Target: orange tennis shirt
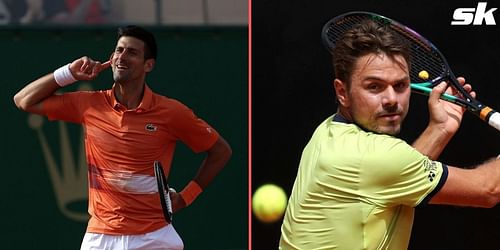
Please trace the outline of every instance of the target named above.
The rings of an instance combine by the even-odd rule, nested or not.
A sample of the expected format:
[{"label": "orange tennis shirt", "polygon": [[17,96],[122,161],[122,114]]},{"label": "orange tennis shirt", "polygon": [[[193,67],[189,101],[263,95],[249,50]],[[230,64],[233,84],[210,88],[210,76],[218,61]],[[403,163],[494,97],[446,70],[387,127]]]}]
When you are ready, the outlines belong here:
[{"label": "orange tennis shirt", "polygon": [[128,110],[115,99],[113,89],[102,91],[81,91],[52,96],[43,102],[43,111],[50,120],[60,120],[82,124],[84,129],[86,156],[88,167],[89,195],[89,212],[90,218],[86,232],[118,235],[125,234],[141,234],[153,231],[166,225],[161,208],[153,166],[155,160],[160,160],[168,177],[176,142],[181,141],[187,145],[195,152],[202,152],[208,150],[218,138],[218,133],[209,125],[194,114],[188,107],[176,100],[153,93],[149,87],[145,85],[143,99],[137,108]]}]

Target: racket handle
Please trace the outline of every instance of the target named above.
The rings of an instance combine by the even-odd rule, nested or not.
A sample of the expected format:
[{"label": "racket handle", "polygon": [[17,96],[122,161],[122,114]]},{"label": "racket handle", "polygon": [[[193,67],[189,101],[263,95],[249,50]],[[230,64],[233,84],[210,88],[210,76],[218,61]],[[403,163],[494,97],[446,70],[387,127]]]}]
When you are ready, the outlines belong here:
[{"label": "racket handle", "polygon": [[[428,87],[431,84],[426,82],[427,83],[411,83],[411,89],[416,93],[422,94],[428,96],[430,96],[431,91],[432,93],[432,88]],[[463,101],[456,97],[452,95],[446,93],[442,93],[444,94],[441,94],[440,99],[457,104],[466,107],[468,106],[463,103]]]},{"label": "racket handle", "polygon": [[495,128],[500,131],[500,113],[493,111],[491,112],[494,112],[489,117],[487,121],[489,125]]}]

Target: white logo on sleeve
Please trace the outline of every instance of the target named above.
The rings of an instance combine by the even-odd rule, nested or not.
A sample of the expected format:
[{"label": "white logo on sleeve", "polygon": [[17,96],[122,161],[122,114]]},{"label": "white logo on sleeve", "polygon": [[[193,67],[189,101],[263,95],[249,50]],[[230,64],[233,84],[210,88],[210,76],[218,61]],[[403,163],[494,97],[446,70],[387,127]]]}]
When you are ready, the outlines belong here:
[{"label": "white logo on sleeve", "polygon": [[437,163],[434,161],[427,159],[424,163],[424,171],[427,172],[428,172],[428,178],[431,182],[436,178],[438,170]]}]

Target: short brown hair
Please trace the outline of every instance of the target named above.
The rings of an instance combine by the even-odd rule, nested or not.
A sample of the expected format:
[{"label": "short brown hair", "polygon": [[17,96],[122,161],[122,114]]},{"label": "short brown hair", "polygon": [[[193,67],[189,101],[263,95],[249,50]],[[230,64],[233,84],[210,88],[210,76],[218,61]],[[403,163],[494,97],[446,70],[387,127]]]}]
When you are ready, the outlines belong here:
[{"label": "short brown hair", "polygon": [[118,28],[117,37],[118,39],[123,36],[128,36],[136,38],[144,42],[144,56],[146,60],[152,58],[156,60],[157,56],[157,44],[154,35],[150,32],[143,28],[135,25],[127,25],[129,26],[120,27]]},{"label": "short brown hair", "polygon": [[384,53],[391,58],[399,55],[403,57],[410,68],[409,48],[407,43],[397,34],[388,27],[380,25],[371,20],[365,20],[344,33],[340,39],[337,42],[332,54],[333,56],[333,64],[335,73],[335,77],[346,83],[349,87],[354,66],[358,58],[371,53],[376,54]]}]

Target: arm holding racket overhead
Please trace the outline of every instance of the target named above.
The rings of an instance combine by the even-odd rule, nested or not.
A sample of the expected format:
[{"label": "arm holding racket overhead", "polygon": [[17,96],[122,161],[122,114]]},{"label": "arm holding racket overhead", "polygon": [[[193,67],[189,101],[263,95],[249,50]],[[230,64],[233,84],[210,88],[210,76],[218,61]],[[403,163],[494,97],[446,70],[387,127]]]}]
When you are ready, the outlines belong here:
[{"label": "arm holding racket overhead", "polygon": [[[448,143],[458,130],[460,126],[462,119],[466,109],[447,101],[442,101],[442,96],[445,95],[453,97],[458,94],[453,92],[452,88],[447,87],[447,83],[443,82],[432,89],[428,101],[429,116],[429,123],[427,127],[419,137],[412,145],[420,152],[426,155],[433,160],[437,159]],[[471,96],[475,97],[476,93],[472,91],[471,85],[465,83],[465,79],[460,76],[457,80]]]},{"label": "arm holding racket overhead", "polygon": [[500,130],[500,114],[492,108],[488,107],[477,100],[463,88],[452,71],[445,57],[434,44],[410,28],[389,18],[374,13],[357,11],[346,13],[336,17],[328,22],[323,28],[322,35],[324,44],[331,53],[343,33],[364,20],[370,20],[397,33],[402,40],[410,46],[410,58],[413,58],[410,72],[411,87],[414,92],[426,95],[430,95],[432,89],[445,80],[456,94],[447,93],[441,96],[442,99],[462,106],[496,129]]},{"label": "arm holding racket overhead", "polygon": [[[492,108],[489,107],[473,99],[468,99],[476,105],[472,106],[467,102],[460,98],[460,96],[455,96],[447,93],[443,93],[440,98],[451,103],[462,106],[464,109],[469,111],[477,116],[482,120],[486,122],[491,126],[495,128],[500,131],[500,113]],[[430,95],[434,88],[427,87],[430,85],[426,83],[417,84],[416,82],[411,85],[413,92],[425,95]],[[471,96],[474,98],[476,96]]]}]

